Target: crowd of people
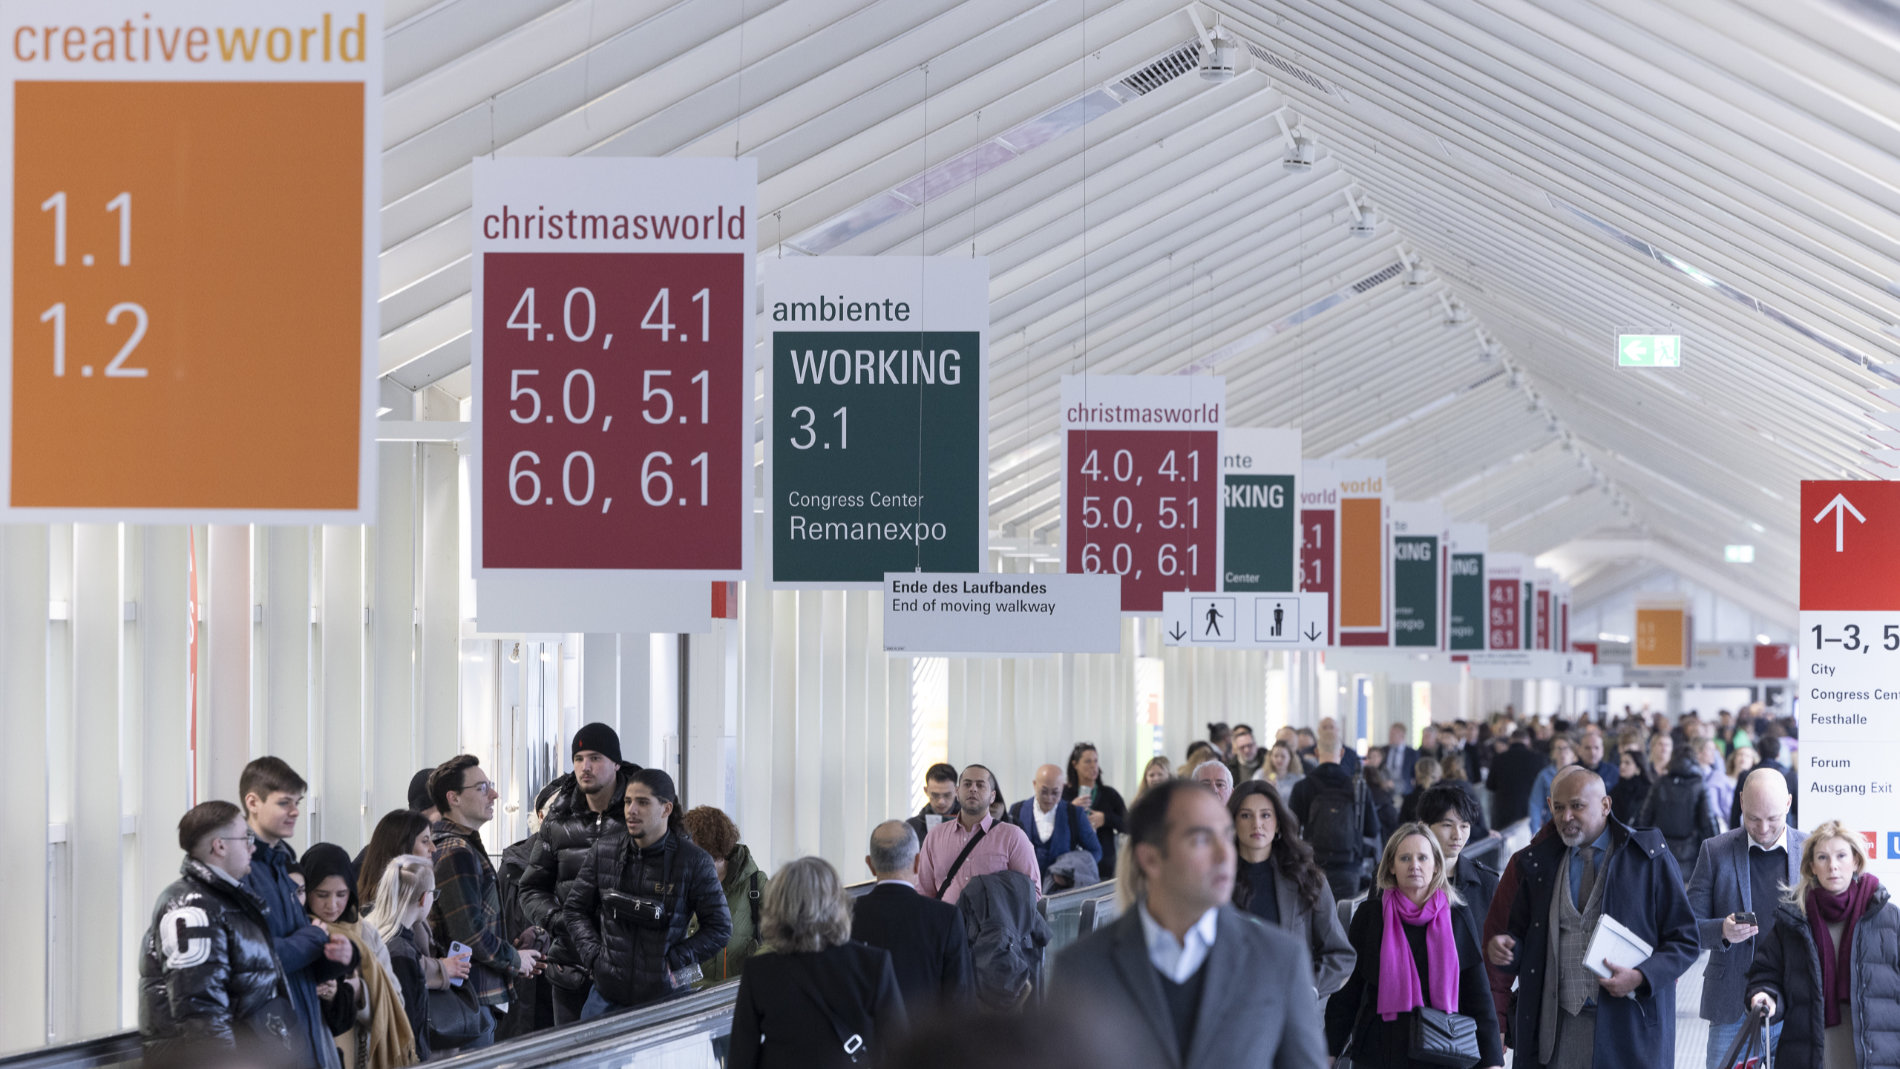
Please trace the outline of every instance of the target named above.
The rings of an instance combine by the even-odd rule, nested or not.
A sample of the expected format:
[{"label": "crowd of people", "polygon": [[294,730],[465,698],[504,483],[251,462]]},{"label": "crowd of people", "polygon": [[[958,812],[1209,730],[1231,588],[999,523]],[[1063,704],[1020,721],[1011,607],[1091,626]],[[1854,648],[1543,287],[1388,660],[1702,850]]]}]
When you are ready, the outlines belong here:
[{"label": "crowd of people", "polygon": [[[471,754],[416,773],[407,808],[387,814],[355,859],[333,843],[290,849],[306,784],[283,760],[262,757],[245,768],[236,802],[204,802],[180,820],[181,878],[160,896],[143,948],[141,1022],[149,1052],[248,1045],[298,1069],[386,1069],[660,1001],[737,978],[728,1066],[901,1065],[895,1052],[946,1013],[1092,1013],[1123,1033],[1103,1057],[1127,1065],[1495,1066],[1598,1067],[1667,1064],[1673,1055],[1675,979],[1709,950],[1700,1014],[1710,1022],[1709,1069],[1746,1029],[1767,1018],[1786,1065],[1900,1065],[1900,915],[1866,867],[1866,842],[1834,822],[1804,835],[1793,826],[1792,724],[1749,711],[1715,717],[1495,718],[1390,730],[1385,745],[1358,752],[1331,719],[1260,740],[1248,725],[1215,725],[1181,765],[1153,757],[1127,800],[1103,779],[1102,754],[1089,742],[1037,770],[1013,806],[986,765],[929,767],[921,812],[873,828],[864,863],[876,884],[854,899],[829,862],[800,857],[766,878],[725,812],[682,808],[669,775],[624,761],[612,730],[589,723],[572,740],[572,769],[539,792],[531,836],[492,855],[480,832],[493,818],[497,790]],[[1121,915],[1062,952],[1044,991],[1042,896],[1113,880]],[[1491,841],[1522,821],[1530,844],[1502,861]],[[1607,928],[1638,950],[1587,961]]]}]

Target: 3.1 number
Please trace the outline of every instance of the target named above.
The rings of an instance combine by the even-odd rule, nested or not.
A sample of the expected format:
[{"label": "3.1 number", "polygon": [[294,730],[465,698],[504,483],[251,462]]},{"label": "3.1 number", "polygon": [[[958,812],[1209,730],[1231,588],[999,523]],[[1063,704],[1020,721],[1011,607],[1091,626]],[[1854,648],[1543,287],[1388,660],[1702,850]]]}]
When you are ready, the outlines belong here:
[{"label": "3.1 number", "polygon": [[[818,444],[818,436],[816,428],[816,413],[811,407],[802,405],[794,408],[789,415],[794,420],[798,420],[803,413],[803,421],[796,431],[805,435],[805,440],[801,443],[795,433],[789,442],[792,447],[802,451],[811,449]],[[848,413],[846,407],[842,406],[832,414],[838,422],[838,449],[843,450],[848,449]],[[830,445],[826,443],[824,448],[829,449]]]}]

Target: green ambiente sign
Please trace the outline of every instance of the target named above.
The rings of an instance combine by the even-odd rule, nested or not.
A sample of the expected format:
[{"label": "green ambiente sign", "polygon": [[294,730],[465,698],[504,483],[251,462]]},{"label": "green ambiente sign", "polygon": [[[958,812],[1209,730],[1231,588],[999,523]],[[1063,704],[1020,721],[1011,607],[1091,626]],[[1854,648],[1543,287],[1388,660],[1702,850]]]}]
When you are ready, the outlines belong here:
[{"label": "green ambiente sign", "polygon": [[1394,536],[1393,541],[1393,597],[1394,645],[1404,647],[1438,647],[1439,538],[1435,536]]},{"label": "green ambiente sign", "polygon": [[964,257],[826,257],[767,259],[761,266],[767,342],[765,471],[767,576],[774,585],[821,589],[884,589],[887,572],[970,573],[985,569],[988,522],[987,334],[989,309],[988,261]]},{"label": "green ambiente sign", "polygon": [[1451,553],[1449,562],[1450,582],[1450,597],[1448,631],[1448,648],[1454,651],[1485,650],[1487,611],[1484,559],[1484,553]]}]

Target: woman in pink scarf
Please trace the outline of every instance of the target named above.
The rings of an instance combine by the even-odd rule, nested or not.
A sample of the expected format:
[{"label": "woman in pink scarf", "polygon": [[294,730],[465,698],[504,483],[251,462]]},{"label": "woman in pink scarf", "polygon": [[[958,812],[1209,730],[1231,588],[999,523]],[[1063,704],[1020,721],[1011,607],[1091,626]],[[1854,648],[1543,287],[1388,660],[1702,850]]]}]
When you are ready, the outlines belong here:
[{"label": "woman in pink scarf", "polygon": [[1423,1006],[1466,1015],[1476,1020],[1481,1067],[1501,1067],[1504,1054],[1479,947],[1476,921],[1448,885],[1446,868],[1439,843],[1424,824],[1404,823],[1386,843],[1376,875],[1376,888],[1353,914],[1348,935],[1358,957],[1348,983],[1327,1002],[1325,1013],[1329,1052],[1338,1058],[1343,1053],[1353,1066],[1398,1069],[1418,1065],[1409,1058],[1409,1033],[1413,1012]]},{"label": "woman in pink scarf", "polygon": [[1867,856],[1863,838],[1839,822],[1831,821],[1812,828],[1802,848],[1800,884],[1775,907],[1774,923],[1757,946],[1748,977],[1746,1000],[1784,1018],[1774,1064],[1791,1069],[1879,1069],[1900,1066],[1900,924],[1900,912],[1873,874],[1865,872]]}]

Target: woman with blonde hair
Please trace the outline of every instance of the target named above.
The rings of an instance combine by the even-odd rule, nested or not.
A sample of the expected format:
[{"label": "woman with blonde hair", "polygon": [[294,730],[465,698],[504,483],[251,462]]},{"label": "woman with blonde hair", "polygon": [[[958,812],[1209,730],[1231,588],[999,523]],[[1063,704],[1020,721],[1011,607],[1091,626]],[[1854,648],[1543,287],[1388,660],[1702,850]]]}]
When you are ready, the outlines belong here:
[{"label": "woman with blonde hair", "polygon": [[1175,777],[1170,759],[1165,755],[1157,755],[1148,761],[1143,770],[1134,800],[1138,802],[1144,794],[1153,787]]},{"label": "woman with blonde hair", "polygon": [[1476,1026],[1477,1066],[1495,1067],[1503,1065],[1502,1039],[1479,945],[1477,922],[1449,883],[1441,845],[1426,825],[1415,822],[1401,825],[1387,841],[1377,869],[1375,890],[1353,915],[1348,936],[1357,957],[1345,986],[1327,1001],[1324,1013],[1328,1047],[1335,1057],[1349,1056],[1353,1065],[1397,1069],[1434,1064],[1412,1059],[1410,1041],[1414,1015],[1425,1007],[1471,1018]]},{"label": "woman with blonde hair", "polygon": [[876,1052],[907,1027],[907,1018],[888,951],[849,941],[852,918],[848,899],[836,871],[822,858],[803,857],[788,863],[769,880],[763,902],[761,935],[770,952],[753,957],[742,972],[733,1012],[728,1069],[840,1069],[864,1061],[877,1062]]},{"label": "woman with blonde hair", "polygon": [[1291,741],[1282,739],[1274,742],[1261,766],[1256,778],[1273,783],[1283,800],[1290,798],[1294,788],[1305,776],[1305,767]]},{"label": "woman with blonde hair", "polygon": [[391,859],[376,879],[376,899],[363,921],[378,933],[387,950],[414,1042],[418,1061],[428,1061],[432,1053],[428,1038],[429,1026],[428,982],[423,963],[431,957],[432,945],[422,945],[418,940],[429,941],[425,918],[434,905],[436,888],[432,861],[413,855],[400,855]]},{"label": "woman with blonde hair", "polygon": [[1863,837],[1836,820],[1811,828],[1802,848],[1799,885],[1776,905],[1773,926],[1759,940],[1748,976],[1746,1004],[1783,1018],[1774,1063],[1794,1069],[1841,1069],[1900,1066],[1900,911],[1874,875],[1865,871],[1868,857]]}]

